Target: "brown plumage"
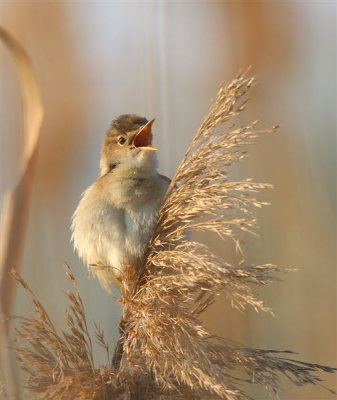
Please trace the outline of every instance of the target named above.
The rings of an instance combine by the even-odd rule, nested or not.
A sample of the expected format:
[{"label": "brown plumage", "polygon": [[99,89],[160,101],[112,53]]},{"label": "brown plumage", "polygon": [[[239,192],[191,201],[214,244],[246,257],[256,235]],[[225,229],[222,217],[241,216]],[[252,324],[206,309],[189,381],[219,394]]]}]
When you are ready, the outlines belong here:
[{"label": "brown plumage", "polygon": [[114,120],[105,136],[102,149],[100,164],[100,174],[96,181],[85,191],[73,217],[72,230],[72,239],[80,257],[95,274],[107,290],[111,282],[121,290],[123,286],[123,271],[126,266],[137,268],[143,261],[145,247],[152,235],[157,219],[157,211],[168,185],[167,180],[157,173],[157,161],[155,149],[152,145],[152,125],[154,120],[149,121],[145,118],[132,114],[121,116]]}]

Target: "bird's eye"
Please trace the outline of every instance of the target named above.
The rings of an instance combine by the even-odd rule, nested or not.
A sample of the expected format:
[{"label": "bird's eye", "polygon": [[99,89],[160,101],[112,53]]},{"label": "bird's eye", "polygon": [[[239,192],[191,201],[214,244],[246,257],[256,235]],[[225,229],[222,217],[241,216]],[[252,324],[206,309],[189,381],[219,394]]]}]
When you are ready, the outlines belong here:
[{"label": "bird's eye", "polygon": [[126,138],[122,136],[121,136],[119,137],[118,138],[118,142],[120,145],[124,145],[125,141],[126,143]]}]

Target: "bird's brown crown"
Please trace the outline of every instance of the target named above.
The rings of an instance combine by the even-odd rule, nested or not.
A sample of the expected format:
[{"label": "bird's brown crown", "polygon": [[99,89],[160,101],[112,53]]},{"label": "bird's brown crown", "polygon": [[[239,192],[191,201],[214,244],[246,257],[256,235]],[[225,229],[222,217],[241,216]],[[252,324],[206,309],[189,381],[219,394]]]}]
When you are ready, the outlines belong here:
[{"label": "bird's brown crown", "polygon": [[142,126],[146,124],[148,121],[146,118],[139,116],[135,114],[125,114],[118,117],[112,121],[110,130],[107,132],[113,131],[126,133],[138,129]]}]

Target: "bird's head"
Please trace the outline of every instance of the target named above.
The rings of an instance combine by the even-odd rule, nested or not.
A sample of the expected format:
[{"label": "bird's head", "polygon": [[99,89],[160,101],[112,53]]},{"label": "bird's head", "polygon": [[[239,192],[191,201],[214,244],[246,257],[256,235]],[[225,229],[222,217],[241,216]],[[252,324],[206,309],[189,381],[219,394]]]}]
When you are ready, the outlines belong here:
[{"label": "bird's head", "polygon": [[102,149],[100,164],[101,176],[117,168],[121,168],[133,170],[138,169],[144,170],[149,172],[156,170],[157,164],[155,150],[158,150],[152,146],[152,127],[154,120],[149,121],[145,118],[134,114],[119,115],[119,117],[112,121],[111,127],[106,133]]}]

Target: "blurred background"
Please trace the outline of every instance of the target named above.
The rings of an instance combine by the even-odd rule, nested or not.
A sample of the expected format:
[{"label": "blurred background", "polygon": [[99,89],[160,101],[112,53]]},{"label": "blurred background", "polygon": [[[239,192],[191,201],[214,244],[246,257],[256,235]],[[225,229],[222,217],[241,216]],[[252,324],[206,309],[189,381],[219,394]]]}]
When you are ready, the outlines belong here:
[{"label": "blurred background", "polygon": [[[258,212],[260,238],[244,236],[246,261],[298,267],[300,271],[284,275],[284,282],[260,290],[261,295],[273,309],[276,317],[256,313],[249,308],[245,314],[232,310],[223,297],[205,314],[205,321],[210,331],[253,347],[297,350],[300,360],[337,365],[336,344],[336,101],[336,3],[332,1],[159,1],[101,2],[96,1],[0,2],[0,23],[22,43],[32,59],[45,108],[22,260],[18,268],[58,325],[63,326],[65,302],[64,292],[68,287],[63,267],[65,261],[71,266],[78,280],[90,322],[95,321],[103,328],[112,346],[116,337],[120,308],[95,279],[88,279],[86,270],[73,252],[70,240],[70,219],[82,192],[97,177],[100,147],[105,132],[113,118],[123,113],[135,113],[155,119],[154,140],[159,150],[160,172],[172,177],[194,133],[207,112],[210,100],[215,95],[220,82],[232,79],[239,70],[251,65],[259,83],[252,91],[248,109],[241,118],[243,124],[259,118],[261,128],[280,124],[279,132],[259,139],[244,162],[233,169],[232,179],[253,177],[255,181],[272,183],[276,188],[259,196],[273,204]],[[9,54],[1,43],[0,48],[0,133],[1,205],[6,191],[14,187],[19,178],[23,148],[22,127],[22,107],[18,83]],[[23,387],[24,376],[13,361],[11,370],[6,352],[2,349],[0,379],[5,383],[10,399],[24,399],[28,396]],[[327,400],[335,397],[319,387],[296,388],[284,380],[284,391],[279,398],[287,400]],[[32,309],[25,292],[17,290],[11,308],[11,314],[27,315]],[[231,261],[238,259],[233,250],[213,242],[219,253]],[[335,377],[325,375],[327,387],[337,390]],[[258,390],[250,392],[258,400],[264,400],[267,396]],[[96,362],[103,362],[102,355],[96,348]]]}]

